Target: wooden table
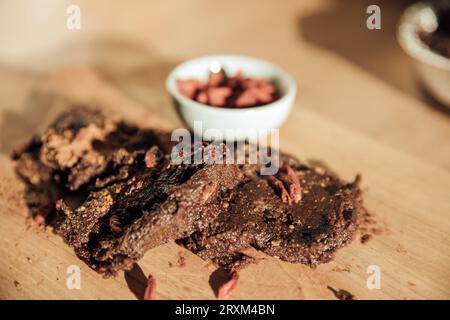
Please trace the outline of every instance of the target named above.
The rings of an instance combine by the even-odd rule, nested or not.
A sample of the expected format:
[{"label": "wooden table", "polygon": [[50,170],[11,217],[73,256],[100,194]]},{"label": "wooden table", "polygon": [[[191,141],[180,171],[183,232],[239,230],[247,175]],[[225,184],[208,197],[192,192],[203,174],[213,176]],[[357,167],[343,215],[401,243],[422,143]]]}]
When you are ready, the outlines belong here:
[{"label": "wooden table", "polygon": [[[164,77],[175,64],[187,58],[210,53],[242,53],[270,60],[289,70],[299,83],[299,94],[294,111],[281,131],[281,148],[305,159],[323,159],[348,180],[358,171],[363,174],[367,205],[383,232],[364,245],[357,240],[338,253],[335,261],[312,270],[305,266],[289,264],[255,253],[262,260],[243,271],[235,298],[336,298],[326,286],[351,291],[358,299],[375,298],[450,298],[450,196],[450,134],[449,117],[417,89],[406,58],[397,47],[392,31],[399,11],[406,3],[382,6],[384,31],[369,31],[359,26],[365,24],[364,3],[350,8],[349,1],[323,1],[287,2],[284,6],[268,1],[229,2],[224,3],[198,2],[189,5],[176,2],[137,2],[137,8],[124,9],[120,3],[105,11],[102,2],[79,1],[84,13],[83,27],[78,34],[65,31],[52,44],[52,50],[44,56],[37,53],[27,57],[12,54],[13,50],[0,52],[0,57],[4,63],[0,70],[0,129],[0,177],[0,298],[135,298],[124,277],[104,280],[80,262],[59,237],[25,222],[27,212],[21,199],[21,185],[13,173],[8,154],[13,146],[24,140],[33,132],[42,130],[58,111],[67,106],[66,100],[99,105],[120,112],[144,125],[155,125],[171,128],[181,125],[164,90]],[[158,298],[214,298],[208,280],[215,267],[171,243],[147,253],[139,264],[144,273],[153,272],[158,278]],[[66,286],[66,269],[71,264],[80,265],[82,273],[82,290],[68,290]],[[371,264],[381,267],[381,289],[369,290],[366,285],[367,269]],[[48,72],[43,70],[69,63],[78,63],[84,66]],[[181,254],[186,260],[186,267],[176,265]],[[129,283],[139,286],[140,278],[136,275]],[[356,40],[356,45],[346,36],[345,29]],[[324,16],[330,28],[324,28]]]}]

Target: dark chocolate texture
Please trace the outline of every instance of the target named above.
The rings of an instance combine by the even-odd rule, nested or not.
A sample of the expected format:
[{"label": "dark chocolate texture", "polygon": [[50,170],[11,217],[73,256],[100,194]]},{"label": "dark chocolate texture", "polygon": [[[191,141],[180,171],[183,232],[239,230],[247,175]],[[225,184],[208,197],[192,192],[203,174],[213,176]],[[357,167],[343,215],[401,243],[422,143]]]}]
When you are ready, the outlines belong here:
[{"label": "dark chocolate texture", "polygon": [[274,176],[259,175],[259,165],[212,164],[208,162],[199,164],[173,164],[170,159],[172,147],[169,133],[150,129],[143,129],[112,116],[107,116],[96,110],[78,107],[63,114],[40,136],[33,136],[31,140],[13,154],[17,173],[26,182],[28,203],[33,215],[45,213],[46,222],[51,225],[89,266],[106,276],[116,275],[120,270],[128,270],[150,249],[170,241],[175,241],[204,259],[212,261],[229,271],[241,268],[254,259],[245,253],[248,248],[254,248],[285,261],[313,266],[331,260],[337,249],[349,243],[356,229],[358,215],[363,211],[359,179],[347,184],[320,167],[302,164],[294,158],[281,153],[279,172]]}]

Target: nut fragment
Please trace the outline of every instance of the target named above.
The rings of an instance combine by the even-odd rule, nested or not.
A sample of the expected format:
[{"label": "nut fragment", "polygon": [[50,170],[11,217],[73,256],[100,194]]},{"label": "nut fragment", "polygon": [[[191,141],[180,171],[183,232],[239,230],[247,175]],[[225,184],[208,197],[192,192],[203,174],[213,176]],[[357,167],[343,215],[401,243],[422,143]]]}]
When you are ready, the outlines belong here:
[{"label": "nut fragment", "polygon": [[297,175],[293,169],[289,166],[288,165],[284,165],[280,170],[281,171],[280,178],[287,190],[289,194],[289,199],[290,199],[289,203],[290,205],[293,200],[294,203],[298,203],[301,199],[302,196],[301,191],[301,187],[299,179]]},{"label": "nut fragment", "polygon": [[283,202],[285,203],[289,202],[289,195],[281,180],[278,179],[274,176],[268,176],[268,182],[271,187],[277,192]]},{"label": "nut fragment", "polygon": [[123,227],[121,222],[120,221],[119,217],[115,214],[114,214],[110,217],[109,224],[110,228],[112,233],[117,236],[120,236],[123,232]]},{"label": "nut fragment", "polygon": [[290,204],[297,203],[301,200],[302,196],[302,192],[300,182],[298,177],[294,170],[288,165],[285,165],[280,168],[280,172],[278,176],[279,177],[271,176],[268,177],[268,182],[271,187],[277,192],[283,202]]},{"label": "nut fragment", "polygon": [[146,300],[155,300],[156,296],[156,282],[155,277],[151,274],[149,274],[147,284],[147,286],[145,290],[143,299]]},{"label": "nut fragment", "polygon": [[163,157],[163,153],[161,151],[157,145],[153,146],[146,152],[145,157],[145,163],[147,168],[152,168],[159,164]]},{"label": "nut fragment", "polygon": [[223,284],[219,287],[217,294],[217,298],[220,299],[226,299],[230,297],[234,292],[236,288],[239,281],[239,275],[237,271],[232,271],[230,275],[230,278]]}]

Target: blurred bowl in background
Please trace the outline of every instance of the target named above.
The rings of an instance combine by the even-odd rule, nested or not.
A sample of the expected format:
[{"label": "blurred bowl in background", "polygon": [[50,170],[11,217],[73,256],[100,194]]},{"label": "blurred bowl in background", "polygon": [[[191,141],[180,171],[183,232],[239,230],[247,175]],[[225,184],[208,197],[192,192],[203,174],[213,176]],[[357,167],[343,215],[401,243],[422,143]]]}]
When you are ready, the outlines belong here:
[{"label": "blurred bowl in background", "polygon": [[413,5],[404,12],[399,24],[397,36],[399,43],[406,53],[413,58],[416,70],[421,81],[425,87],[432,95],[436,99],[450,108],[450,59],[433,51],[429,46],[425,44],[419,36],[421,32],[432,32],[437,26],[440,10],[448,9],[448,2],[442,1],[437,1],[433,3],[420,2]]},{"label": "blurred bowl in background", "polygon": [[[280,68],[268,62],[255,58],[237,55],[214,55],[189,60],[175,67],[166,80],[166,87],[173,99],[180,115],[187,125],[193,130],[195,121],[201,121],[203,132],[210,129],[215,129],[220,131],[226,140],[244,140],[254,136],[255,131],[259,137],[268,134],[271,129],[279,128],[287,118],[295,100],[297,88],[295,80],[286,72]],[[245,77],[269,79],[276,85],[281,97],[271,103],[260,106],[244,108],[225,108],[206,105],[190,99],[181,94],[177,85],[177,79],[195,79],[203,82],[207,80],[208,74],[212,65],[219,63],[227,75],[235,74],[240,70]],[[206,133],[204,139],[210,139]]]}]

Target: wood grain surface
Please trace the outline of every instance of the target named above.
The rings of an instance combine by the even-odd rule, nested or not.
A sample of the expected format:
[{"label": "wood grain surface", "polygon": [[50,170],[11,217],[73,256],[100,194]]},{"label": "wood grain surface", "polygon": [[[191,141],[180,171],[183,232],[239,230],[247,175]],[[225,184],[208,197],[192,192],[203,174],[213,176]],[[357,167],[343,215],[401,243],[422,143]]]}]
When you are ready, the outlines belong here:
[{"label": "wood grain surface", "polygon": [[[399,299],[450,298],[450,200],[450,172],[381,143],[346,126],[338,124],[306,108],[298,102],[281,132],[281,148],[303,159],[324,161],[343,177],[350,180],[356,173],[362,173],[366,206],[375,218],[376,234],[364,245],[359,240],[359,236],[347,247],[339,251],[334,261],[312,269],[302,265],[289,264],[256,252],[249,252],[258,258],[258,262],[242,271],[240,284],[233,298],[240,299],[272,298],[277,299],[336,299],[327,286],[349,291],[358,299]],[[163,299],[196,298],[214,298],[213,289],[218,276],[214,266],[172,243],[154,249],[148,252],[133,272],[107,281],[84,265],[64,243],[48,229],[42,230],[26,219],[27,211],[23,201],[22,186],[13,172],[9,154],[13,146],[25,140],[33,132],[42,130],[59,111],[74,103],[94,105],[120,113],[144,126],[177,127],[181,125],[163,88],[157,85],[151,89],[152,96],[142,95],[143,88],[138,89],[138,82],[128,86],[120,86],[119,77],[124,83],[127,79],[114,73],[99,72],[87,66],[74,66],[43,73],[34,73],[3,70],[0,74],[0,86],[3,99],[0,121],[1,138],[0,152],[0,298],[53,299],[109,299],[114,298],[133,299],[140,297],[147,273],[153,273],[158,281],[157,297]],[[81,269],[81,290],[69,290],[66,285],[67,269],[71,265],[79,265]],[[370,290],[366,287],[367,268],[372,265],[380,266],[381,274],[381,288]]]}]

